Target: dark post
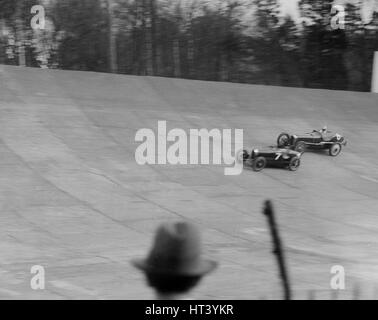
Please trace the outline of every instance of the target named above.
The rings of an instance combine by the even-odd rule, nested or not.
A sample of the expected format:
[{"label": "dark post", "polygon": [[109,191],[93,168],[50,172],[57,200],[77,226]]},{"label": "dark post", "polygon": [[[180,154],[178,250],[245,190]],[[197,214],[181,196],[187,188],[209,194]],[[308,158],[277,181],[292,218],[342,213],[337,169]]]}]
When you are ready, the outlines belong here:
[{"label": "dark post", "polygon": [[271,200],[266,200],[263,213],[266,215],[270,229],[273,242],[273,253],[276,255],[280,273],[281,278],[284,290],[284,300],[291,300],[291,292],[289,283],[289,279],[287,273],[285,264],[284,253],[281,246],[281,242],[276,224],[273,210]]}]

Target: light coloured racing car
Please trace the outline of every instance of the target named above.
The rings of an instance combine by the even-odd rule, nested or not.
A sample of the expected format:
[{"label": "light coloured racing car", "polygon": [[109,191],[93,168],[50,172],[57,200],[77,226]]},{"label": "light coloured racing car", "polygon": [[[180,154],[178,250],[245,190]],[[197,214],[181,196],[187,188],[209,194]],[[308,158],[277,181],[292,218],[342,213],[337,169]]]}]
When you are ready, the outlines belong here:
[{"label": "light coloured racing car", "polygon": [[313,130],[312,132],[301,135],[290,134],[286,133],[282,133],[278,136],[277,141],[277,146],[280,148],[290,148],[301,153],[309,149],[319,150],[324,149],[328,150],[330,156],[336,156],[342,151],[342,146],[346,146],[347,142],[345,138],[341,135],[337,133],[334,134],[326,129],[328,127],[324,127],[320,130]]}]

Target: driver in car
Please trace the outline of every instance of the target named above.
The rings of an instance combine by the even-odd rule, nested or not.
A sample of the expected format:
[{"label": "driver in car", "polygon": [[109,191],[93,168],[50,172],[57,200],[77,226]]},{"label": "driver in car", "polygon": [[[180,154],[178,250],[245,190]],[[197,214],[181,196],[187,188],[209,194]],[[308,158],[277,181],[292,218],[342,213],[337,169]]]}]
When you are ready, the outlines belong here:
[{"label": "driver in car", "polygon": [[319,132],[323,140],[326,140],[327,138],[327,126],[324,126]]},{"label": "driver in car", "polygon": [[313,130],[313,132],[319,133],[322,139],[322,140],[326,141],[330,139],[330,137],[326,134],[328,133],[327,126],[325,126],[320,130]]}]

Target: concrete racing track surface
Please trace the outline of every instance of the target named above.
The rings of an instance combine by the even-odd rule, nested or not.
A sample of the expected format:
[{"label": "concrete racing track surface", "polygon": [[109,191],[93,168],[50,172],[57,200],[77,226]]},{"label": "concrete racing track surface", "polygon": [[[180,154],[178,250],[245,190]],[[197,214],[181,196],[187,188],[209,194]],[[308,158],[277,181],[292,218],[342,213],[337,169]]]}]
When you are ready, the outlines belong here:
[{"label": "concrete racing track surface", "polygon": [[[339,298],[349,298],[358,289],[360,298],[377,298],[378,281],[378,94],[274,87],[102,74],[98,73],[45,70],[0,66],[0,299],[149,299],[155,296],[145,284],[143,275],[131,266],[130,259],[147,255],[156,226],[165,221],[189,220],[198,225],[203,235],[204,254],[217,260],[220,264],[216,271],[203,279],[191,296],[200,299],[278,299],[282,297],[269,231],[261,209],[265,199],[272,199],[285,248],[294,299],[307,299],[310,290],[319,300],[332,297],[330,269],[334,265],[343,265],[346,273],[346,290],[339,293]],[[166,120],[168,129],[213,128],[244,129],[244,143],[246,147],[273,145],[279,132],[304,133],[327,124],[329,129],[345,135],[349,142],[338,157],[331,157],[326,153],[305,153],[298,172],[268,168],[258,173],[246,169],[239,176],[225,176],[222,165],[151,165],[140,166],[135,162],[134,153],[139,144],[134,141],[136,131],[141,128],[157,129],[157,120]],[[30,267],[41,264],[45,269],[45,290],[32,291]]]}]

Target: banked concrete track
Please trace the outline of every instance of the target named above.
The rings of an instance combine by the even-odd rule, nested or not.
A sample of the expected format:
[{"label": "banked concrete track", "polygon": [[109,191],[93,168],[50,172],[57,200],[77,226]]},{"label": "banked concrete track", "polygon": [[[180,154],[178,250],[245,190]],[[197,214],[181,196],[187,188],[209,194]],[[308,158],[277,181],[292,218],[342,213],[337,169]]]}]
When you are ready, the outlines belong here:
[{"label": "banked concrete track", "polygon": [[[264,199],[273,199],[286,253],[295,298],[307,298],[310,290],[318,298],[326,299],[332,297],[330,269],[334,265],[343,265],[346,272],[346,290],[339,293],[339,298],[349,298],[356,289],[362,298],[376,298],[375,291],[378,284],[378,94],[259,86],[78,72],[43,70],[0,66],[0,299],[148,299],[154,296],[141,274],[130,265],[130,259],[145,255],[150,247],[155,228],[164,221],[188,220],[198,224],[203,234],[205,254],[219,261],[219,268],[203,280],[191,295],[195,298],[214,299],[281,299],[281,290],[274,258],[271,253],[270,235],[261,209]],[[244,143],[249,147],[275,144],[276,135],[282,131],[302,133],[324,125],[347,136],[348,145],[338,157],[333,158],[325,154],[305,153],[301,168],[296,172],[269,168],[259,174],[246,169],[240,176],[224,176],[223,166],[138,166],[134,159],[136,131],[141,128],[157,129],[157,120],[166,120],[169,128],[237,128],[244,129]],[[45,290],[32,291],[30,268],[34,265],[44,265],[46,279]]]}]

